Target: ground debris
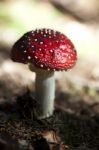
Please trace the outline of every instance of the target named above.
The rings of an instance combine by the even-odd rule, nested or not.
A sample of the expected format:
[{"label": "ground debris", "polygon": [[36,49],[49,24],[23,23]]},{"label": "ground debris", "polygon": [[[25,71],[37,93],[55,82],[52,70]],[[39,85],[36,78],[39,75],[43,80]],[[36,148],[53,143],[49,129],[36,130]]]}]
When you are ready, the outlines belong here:
[{"label": "ground debris", "polygon": [[[34,100],[29,91],[22,95],[17,97],[18,102],[14,103],[10,105],[6,104],[1,107],[0,114],[1,118],[0,119],[0,134],[5,131],[9,136],[10,134],[10,139],[14,139],[18,146],[19,150],[38,150],[42,148],[42,149],[51,150],[98,150],[99,148],[99,118],[98,107],[98,103],[96,103],[89,105],[83,102],[76,101],[73,106],[71,101],[66,100],[66,105],[65,110],[60,107],[56,108],[56,109],[53,116],[46,119],[40,120],[39,120],[30,113],[33,113],[33,107],[37,105],[34,102]],[[64,101],[67,97],[64,96],[62,99]],[[74,111],[69,111],[68,112],[69,109]]]},{"label": "ground debris", "polygon": [[17,140],[12,138],[8,132],[4,131],[3,130],[0,134],[0,150],[19,150],[19,145]]}]

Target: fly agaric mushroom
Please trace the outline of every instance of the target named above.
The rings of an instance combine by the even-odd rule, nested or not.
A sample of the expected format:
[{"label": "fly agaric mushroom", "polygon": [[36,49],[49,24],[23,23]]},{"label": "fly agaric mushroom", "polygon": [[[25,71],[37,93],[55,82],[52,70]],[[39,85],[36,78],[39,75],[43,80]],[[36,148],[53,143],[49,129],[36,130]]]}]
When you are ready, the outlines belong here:
[{"label": "fly agaric mushroom", "polygon": [[55,87],[54,71],[67,70],[73,67],[76,63],[77,58],[76,51],[73,44],[72,43],[65,35],[57,31],[55,31],[51,29],[36,29],[36,30],[28,32],[21,37],[14,45],[11,52],[11,57],[13,61],[22,63],[27,64],[29,64],[29,67],[31,71],[35,71],[36,75],[35,87],[36,91],[36,99],[39,103],[39,112],[40,112],[38,117],[40,118],[44,118],[48,117],[52,115],[54,110]]}]

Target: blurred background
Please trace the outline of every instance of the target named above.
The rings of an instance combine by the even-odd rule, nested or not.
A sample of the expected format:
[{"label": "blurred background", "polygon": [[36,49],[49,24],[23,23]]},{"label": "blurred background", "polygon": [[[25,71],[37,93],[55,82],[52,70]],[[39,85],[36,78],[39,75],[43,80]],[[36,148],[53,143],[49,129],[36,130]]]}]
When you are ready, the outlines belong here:
[{"label": "blurred background", "polygon": [[21,0],[0,0],[0,103],[9,101],[12,102],[18,94],[25,92],[27,87],[34,90],[35,73],[29,71],[27,65],[12,62],[10,58],[10,54],[11,48],[15,41],[26,32],[30,30],[33,30],[37,28],[50,28],[61,31],[65,34],[71,39],[75,46],[78,54],[78,60],[76,66],[72,69],[65,72],[56,72],[55,76],[56,80],[56,93],[58,93],[58,97],[60,92],[62,96],[58,99],[63,99],[66,93],[72,96],[73,101],[80,101],[82,100],[87,103],[91,104],[98,101],[99,91],[99,36],[99,2],[96,0],[80,0]]}]

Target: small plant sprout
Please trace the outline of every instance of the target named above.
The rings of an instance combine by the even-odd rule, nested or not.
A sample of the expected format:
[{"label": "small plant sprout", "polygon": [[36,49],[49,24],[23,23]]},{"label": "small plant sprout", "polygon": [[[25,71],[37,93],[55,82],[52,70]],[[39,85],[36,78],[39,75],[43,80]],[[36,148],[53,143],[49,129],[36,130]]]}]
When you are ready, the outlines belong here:
[{"label": "small plant sprout", "polygon": [[36,100],[37,100],[39,104],[39,108],[38,109],[40,113],[39,112],[38,118],[40,118],[42,119],[50,116],[53,115],[54,108],[55,88],[55,80],[54,75],[55,71],[60,71],[71,69],[76,64],[77,58],[76,50],[75,50],[74,46],[70,40],[63,34],[57,31],[55,31],[51,29],[47,29],[43,28],[45,29],[37,29],[33,31],[28,32],[21,37],[14,45],[11,52],[11,57],[13,61],[22,63],[26,64],[30,64],[29,65],[30,70],[36,73],[35,90],[36,88]]}]

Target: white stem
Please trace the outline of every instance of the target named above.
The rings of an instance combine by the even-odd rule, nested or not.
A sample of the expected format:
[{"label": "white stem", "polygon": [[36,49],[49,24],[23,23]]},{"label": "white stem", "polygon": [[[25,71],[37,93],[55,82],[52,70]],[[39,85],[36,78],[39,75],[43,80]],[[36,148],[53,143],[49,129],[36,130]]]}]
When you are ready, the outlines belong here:
[{"label": "white stem", "polygon": [[37,72],[36,75],[36,81],[35,85],[36,91],[36,99],[39,103],[40,107],[39,110],[40,114],[39,118],[45,118],[51,116],[53,114],[54,106],[55,90],[55,85],[54,72],[46,71],[47,72],[40,71],[42,72]]},{"label": "white stem", "polygon": [[54,71],[50,71],[46,70],[46,71],[42,69],[37,69],[30,64],[29,66],[30,70],[36,72],[35,90],[36,92],[36,99],[39,104],[38,112],[40,113],[38,114],[39,116],[37,117],[42,119],[48,117],[52,115],[54,110],[54,106],[55,90],[55,84]]}]

